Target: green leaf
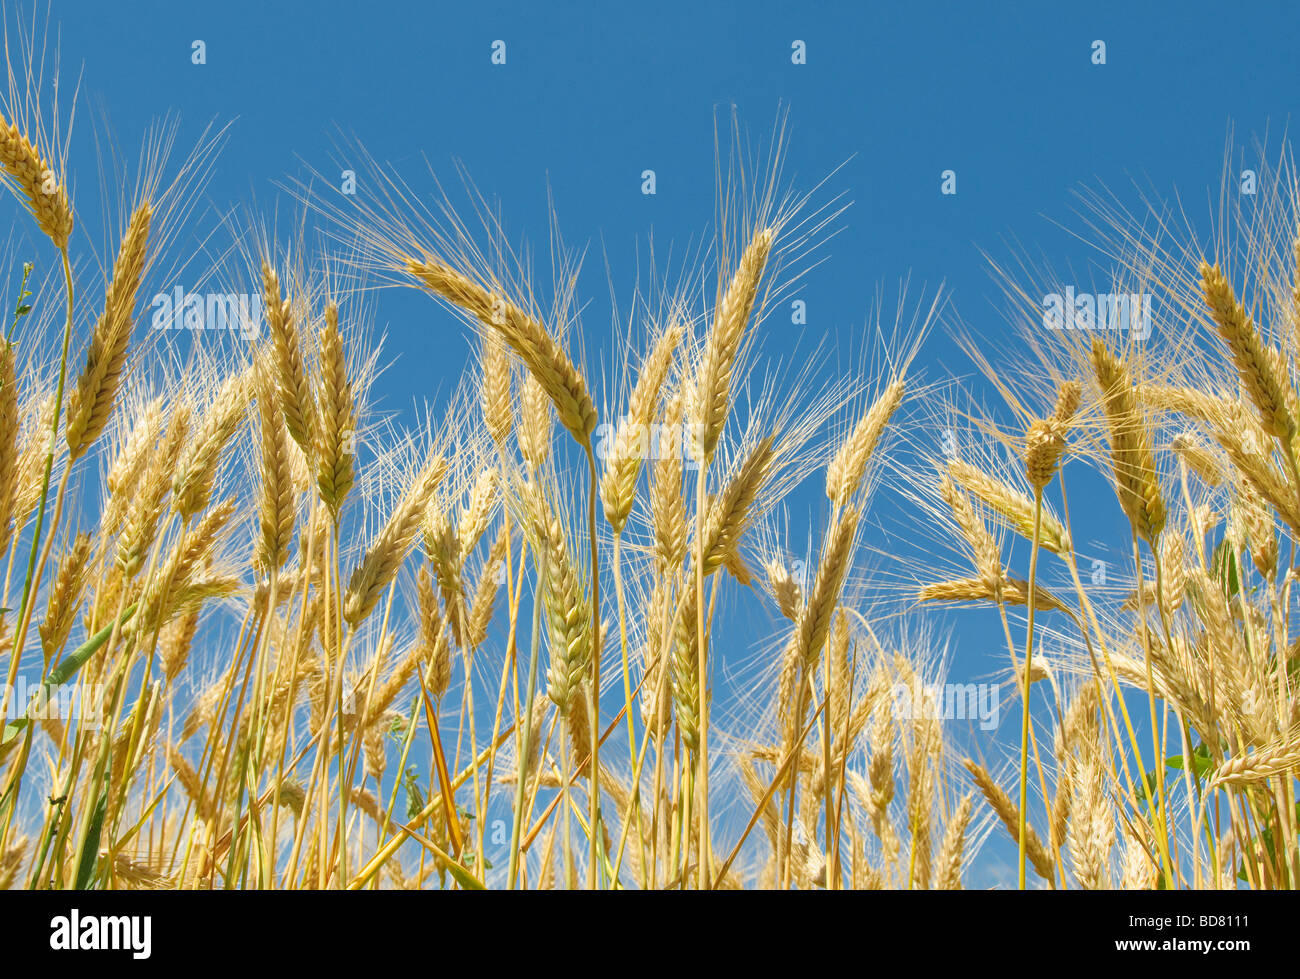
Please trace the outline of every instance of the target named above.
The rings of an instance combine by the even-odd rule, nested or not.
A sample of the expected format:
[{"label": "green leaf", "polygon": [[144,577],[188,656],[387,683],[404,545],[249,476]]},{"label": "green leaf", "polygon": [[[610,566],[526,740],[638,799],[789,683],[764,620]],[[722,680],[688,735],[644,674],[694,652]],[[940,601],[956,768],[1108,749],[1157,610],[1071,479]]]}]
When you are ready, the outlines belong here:
[{"label": "green leaf", "polygon": [[[1159,800],[1159,779],[1158,774],[1154,769],[1146,773],[1144,777],[1146,785],[1149,790],[1149,795],[1152,801],[1158,804]],[[1139,805],[1145,807],[1147,804],[1147,793],[1141,793],[1138,798]]]},{"label": "green leaf", "polygon": [[416,768],[410,767],[405,774],[407,802],[407,816],[410,821],[416,819],[425,807],[424,798],[418,784]]},{"label": "green leaf", "polygon": [[98,861],[98,854],[103,822],[106,814],[107,792],[100,795],[93,812],[91,822],[83,844],[78,864],[77,878],[74,888],[80,890],[88,889],[94,879]]},{"label": "green leaf", "polygon": [[[59,686],[71,679],[84,663],[108,641],[114,628],[114,623],[109,623],[77,649],[62,660],[50,673],[45,682],[47,686]],[[132,604],[121,616],[119,623],[124,623],[135,613],[136,605]]]},{"label": "green leaf", "polygon": [[[1213,771],[1213,765],[1207,745],[1201,744],[1192,751],[1193,773],[1198,778],[1206,778]],[[1183,755],[1174,755],[1166,758],[1167,766],[1181,771],[1184,767]]]},{"label": "green leaf", "polygon": [[1214,551],[1212,559],[1212,568],[1226,595],[1230,599],[1234,598],[1240,591],[1240,582],[1235,554],[1226,539],[1217,545]]},{"label": "green leaf", "polygon": [[17,743],[18,737],[30,722],[25,718],[21,718],[15,721],[5,725],[0,736],[0,759],[4,758],[7,754]]},{"label": "green leaf", "polygon": [[486,890],[485,885],[465,868],[451,859],[445,861],[448,871],[457,882],[464,888],[468,890]]}]

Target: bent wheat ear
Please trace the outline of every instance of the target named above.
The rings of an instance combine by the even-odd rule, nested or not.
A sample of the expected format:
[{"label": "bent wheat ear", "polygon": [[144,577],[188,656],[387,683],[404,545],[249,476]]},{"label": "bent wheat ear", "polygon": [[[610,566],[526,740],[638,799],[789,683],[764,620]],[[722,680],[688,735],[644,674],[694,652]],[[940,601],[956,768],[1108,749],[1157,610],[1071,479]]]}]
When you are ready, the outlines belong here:
[{"label": "bent wheat ear", "polygon": [[1240,755],[1225,762],[1217,768],[1210,779],[1209,792],[1221,786],[1234,786],[1247,785],[1290,772],[1300,766],[1300,748],[1291,742],[1262,749],[1253,753]]},{"label": "bent wheat ear", "polygon": [[[958,459],[949,461],[948,471],[953,481],[978,499],[1013,529],[1027,540],[1033,541],[1034,515],[1034,504],[1026,495],[968,463]],[[1043,508],[1039,530],[1039,545],[1057,554],[1063,554],[1069,551],[1071,545],[1067,532],[1057,519]]]},{"label": "bent wheat ear", "polygon": [[110,417],[121,381],[132,331],[136,296],[145,261],[152,214],[150,203],[144,202],[135,210],[121,243],[112,276],[106,292],[104,309],[92,334],[84,368],[70,394],[65,435],[72,462],[82,456],[102,433]]},{"label": "bent wheat ear", "polygon": [[0,116],[0,165],[16,189],[26,200],[27,206],[42,231],[60,251],[66,248],[73,226],[73,217],[65,186],[58,182],[55,174],[34,144],[17,127]]},{"label": "bent wheat ear", "polygon": [[[972,760],[967,759],[965,765],[995,814],[1014,839],[1018,839],[1020,823],[1020,809],[984,768]],[[1055,869],[1054,863],[1047,849],[1033,827],[1025,823],[1027,856],[1038,875],[1049,882],[1054,879]]]},{"label": "bent wheat ear", "polygon": [[[917,600],[921,602],[972,602],[985,601],[1020,606],[1028,606],[1028,583],[1019,579],[1005,578],[998,582],[990,582],[987,578],[958,579],[926,585],[918,591]],[[1068,611],[1068,607],[1042,586],[1036,585],[1034,590],[1035,596],[1035,609],[1039,611]]]},{"label": "bent wheat ear", "polygon": [[542,324],[513,303],[493,294],[467,277],[437,262],[409,260],[406,270],[427,289],[471,313],[511,347],[551,400],[561,422],[581,447],[590,448],[590,440],[597,423],[597,413],[582,375],[558,342],[548,332]]}]

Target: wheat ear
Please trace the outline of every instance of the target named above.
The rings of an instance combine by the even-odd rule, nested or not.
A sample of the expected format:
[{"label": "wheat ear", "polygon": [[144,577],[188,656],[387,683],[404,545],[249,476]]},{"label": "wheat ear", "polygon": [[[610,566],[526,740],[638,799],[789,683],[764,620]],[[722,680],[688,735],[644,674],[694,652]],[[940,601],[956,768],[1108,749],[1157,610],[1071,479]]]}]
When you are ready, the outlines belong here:
[{"label": "wheat ear", "polygon": [[888,423],[901,404],[905,391],[905,381],[901,377],[892,381],[877,398],[842,443],[827,468],[826,493],[831,502],[838,507],[846,506],[857,491],[873,454]]},{"label": "wheat ear", "polygon": [[136,208],[120,245],[111,280],[106,291],[104,309],[92,334],[84,368],[70,394],[65,433],[71,459],[76,460],[99,438],[110,417],[121,381],[132,330],[136,297],[145,262],[152,215],[150,204],[146,202]]},{"label": "wheat ear", "polygon": [[425,468],[399,503],[351,576],[344,596],[343,617],[354,629],[371,613],[407,556],[417,537],[428,506],[447,469],[446,461],[439,455]]},{"label": "wheat ear", "polygon": [[1108,424],[1113,473],[1120,505],[1138,535],[1154,545],[1165,524],[1166,512],[1149,435],[1126,364],[1108,350],[1099,338],[1092,345],[1092,360]]},{"label": "wheat ear", "polygon": [[500,338],[490,333],[483,336],[481,350],[481,366],[482,374],[480,395],[481,409],[489,434],[498,446],[504,446],[511,432],[513,421],[511,398],[511,370],[509,352]]},{"label": "wheat ear", "polygon": [[1202,262],[1200,268],[1204,297],[1220,336],[1227,346],[1242,383],[1258,411],[1261,424],[1268,433],[1280,439],[1289,440],[1296,434],[1296,421],[1288,405],[1287,388],[1289,381],[1278,371],[1276,356],[1265,344],[1252,319],[1237,300],[1231,285],[1218,266]]},{"label": "wheat ear", "polygon": [[73,227],[73,217],[65,187],[58,181],[52,169],[37,148],[17,126],[0,116],[0,166],[23,197],[42,232],[61,250],[65,250]]},{"label": "wheat ear", "polygon": [[629,398],[627,415],[619,421],[613,442],[613,452],[600,483],[600,490],[606,517],[616,534],[621,534],[633,506],[636,484],[643,460],[651,445],[650,432],[661,389],[683,335],[681,325],[673,323],[659,335],[642,365],[637,381]]},{"label": "wheat ear", "polygon": [[471,313],[509,345],[539,383],[554,405],[560,421],[581,447],[590,448],[590,440],[597,423],[597,413],[582,375],[564,350],[539,321],[514,304],[490,292],[467,277],[437,262],[411,260],[407,265],[407,271],[429,290]]},{"label": "wheat ear", "polygon": [[[967,758],[965,765],[972,775],[978,787],[998,818],[1014,839],[1018,837],[1020,826],[1020,810],[1016,804],[981,765]],[[1033,827],[1026,824],[1026,851],[1029,859],[1039,876],[1050,882],[1054,880],[1054,864],[1052,858]]]},{"label": "wheat ear", "polygon": [[318,490],[322,501],[330,511],[336,523],[343,503],[354,481],[355,438],[355,411],[342,340],[339,330],[337,306],[331,303],[326,308],[319,339],[320,349],[319,413],[315,444],[315,454]]},{"label": "wheat ear", "polygon": [[739,264],[719,302],[695,378],[692,402],[692,434],[696,456],[704,463],[712,458],[727,417],[733,371],[752,310],[760,281],[774,240],[774,230],[766,228],[757,232],[744,250]]},{"label": "wheat ear", "polygon": [[294,482],[288,435],[276,394],[274,373],[264,358],[260,363],[257,375],[257,401],[260,435],[260,481],[258,505],[259,534],[255,559],[256,566],[267,572],[280,568],[288,558],[296,514]]},{"label": "wheat ear", "polygon": [[316,408],[304,361],[298,328],[290,298],[283,296],[278,276],[267,262],[262,264],[263,296],[265,311],[275,353],[277,388],[287,430],[290,436],[310,458],[315,446]]},{"label": "wheat ear", "polygon": [[0,341],[0,428],[0,554],[7,553],[13,532],[13,523],[19,466],[21,425],[16,372],[16,345],[5,341]]}]

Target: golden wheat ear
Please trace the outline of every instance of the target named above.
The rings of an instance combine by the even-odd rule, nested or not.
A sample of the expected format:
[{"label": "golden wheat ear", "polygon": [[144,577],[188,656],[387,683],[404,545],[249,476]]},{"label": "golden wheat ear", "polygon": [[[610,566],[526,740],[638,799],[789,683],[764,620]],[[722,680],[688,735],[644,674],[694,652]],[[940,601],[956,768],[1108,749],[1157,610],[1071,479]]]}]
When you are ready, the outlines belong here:
[{"label": "golden wheat ear", "polygon": [[775,237],[773,229],[764,227],[755,234],[743,253],[739,264],[717,308],[693,385],[692,418],[696,456],[705,462],[712,460],[728,414],[733,371],[739,354],[761,280]]},{"label": "golden wheat ear", "polygon": [[293,471],[288,434],[277,399],[272,359],[274,349],[256,359],[255,388],[259,426],[260,454],[260,481],[258,503],[259,534],[254,559],[255,566],[265,573],[277,570],[288,560],[296,515]]},{"label": "golden wheat ear", "polygon": [[320,352],[319,415],[315,429],[315,452],[317,487],[321,500],[330,511],[336,523],[344,501],[353,485],[355,476],[354,453],[356,419],[351,385],[338,320],[338,309],[332,302],[326,308],[319,337]]},{"label": "golden wheat ear", "polygon": [[1108,424],[1113,476],[1120,505],[1138,535],[1154,546],[1165,524],[1166,510],[1160,487],[1156,462],[1145,419],[1142,415],[1127,364],[1108,350],[1099,338],[1093,343],[1091,357]]},{"label": "golden wheat ear", "polygon": [[0,553],[7,553],[13,532],[12,523],[14,514],[21,443],[21,420],[17,387],[16,344],[5,342],[0,348]]},{"label": "golden wheat ear", "polygon": [[640,374],[629,398],[627,415],[619,421],[614,440],[614,449],[600,483],[600,490],[606,517],[616,534],[622,533],[633,506],[637,481],[648,445],[650,427],[659,404],[660,392],[683,336],[683,329],[675,323],[661,332],[642,364]]},{"label": "golden wheat ear", "polygon": [[559,343],[546,329],[542,323],[515,304],[493,293],[464,275],[438,262],[413,260],[407,262],[406,271],[426,289],[470,313],[514,351],[551,401],[561,422],[581,447],[589,449],[598,416],[584,377]]},{"label": "golden wheat ear", "polygon": [[871,406],[841,445],[827,468],[826,489],[828,498],[839,508],[847,505],[860,485],[872,456],[888,423],[901,404],[905,391],[905,381],[900,377],[891,382]]},{"label": "golden wheat ear", "polygon": [[391,583],[416,541],[428,507],[438,486],[447,472],[447,463],[438,455],[417,477],[351,576],[345,593],[343,617],[354,629],[373,611],[383,593]]},{"label": "golden wheat ear", "polygon": [[263,262],[261,270],[265,313],[275,355],[276,383],[280,405],[288,433],[310,460],[315,446],[316,424],[316,407],[306,369],[300,336],[291,297],[283,295],[279,277],[269,263]]},{"label": "golden wheat ear", "polygon": [[101,435],[110,418],[118,393],[130,343],[137,292],[145,264],[152,213],[150,202],[143,202],[134,213],[122,241],[105,298],[104,309],[92,334],[84,368],[70,394],[65,435],[72,462],[83,455]]},{"label": "golden wheat ear", "polygon": [[15,190],[21,195],[41,230],[59,250],[65,250],[73,228],[73,216],[66,189],[39,150],[17,126],[0,116],[0,164]]}]

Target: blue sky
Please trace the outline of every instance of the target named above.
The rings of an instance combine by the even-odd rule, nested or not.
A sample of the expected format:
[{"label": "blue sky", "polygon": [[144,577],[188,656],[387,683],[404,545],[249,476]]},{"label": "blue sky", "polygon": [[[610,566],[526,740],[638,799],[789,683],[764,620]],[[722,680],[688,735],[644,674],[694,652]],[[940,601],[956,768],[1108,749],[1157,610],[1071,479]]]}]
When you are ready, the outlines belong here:
[{"label": "blue sky", "polygon": [[[805,334],[773,330],[762,340],[764,357],[796,357],[821,341],[844,370],[858,362],[874,291],[910,275],[915,286],[945,282],[964,327],[995,348],[1012,336],[981,249],[1003,258],[1010,238],[1061,268],[1086,262],[1090,252],[1053,222],[1074,228],[1072,191],[1099,180],[1136,206],[1129,180],[1139,178],[1163,194],[1181,192],[1193,219],[1208,222],[1207,200],[1218,187],[1230,125],[1242,144],[1267,133],[1273,145],[1288,127],[1296,93],[1295,52],[1300,49],[1300,8],[1289,4],[1088,4],[677,3],[270,3],[236,0],[210,4],[147,2],[55,4],[65,75],[83,75],[74,161],[91,136],[90,116],[103,105],[121,146],[135,148],[150,121],[169,111],[181,114],[181,145],[211,120],[234,125],[207,192],[217,212],[252,204],[291,209],[277,185],[307,170],[333,172],[338,132],[360,140],[378,160],[394,162],[421,188],[422,156],[445,177],[459,159],[482,192],[498,200],[512,232],[546,242],[548,186],[569,244],[591,246],[593,256],[580,291],[603,311],[608,292],[599,251],[608,250],[616,280],[632,271],[635,241],[684,242],[714,216],[714,127],[734,103],[753,137],[768,134],[780,103],[790,112],[787,174],[806,190],[837,168],[822,199],[841,192],[852,205],[801,295],[809,307]],[[396,359],[384,378],[385,407],[400,409],[450,387],[471,353],[462,328],[427,301],[385,294],[375,314]],[[956,672],[964,680],[993,668],[978,662],[998,641],[982,628],[954,634]],[[931,380],[971,370],[939,333],[923,349],[916,367]],[[586,318],[587,349],[608,353],[607,320],[600,313]],[[641,194],[641,172],[656,170],[657,194]],[[795,500],[819,527],[815,493]],[[957,194],[940,194],[944,170],[956,171]],[[495,40],[506,42],[506,65],[490,63]],[[206,44],[206,65],[191,63],[193,41]],[[1090,61],[1095,40],[1106,42],[1106,64]],[[790,60],[794,41],[806,43],[806,65]]]},{"label": "blue sky", "polygon": [[[1289,123],[1300,10],[1266,3],[1239,15],[1208,4],[1183,4],[1178,16],[1129,4],[1089,3],[1083,11],[1056,4],[657,3],[646,8],[607,4],[263,3],[238,1],[214,5],[149,2],[56,4],[66,75],[83,72],[78,137],[90,139],[90,117],[104,107],[121,146],[133,148],[150,122],[166,111],[182,115],[181,146],[211,120],[234,123],[208,194],[219,211],[250,202],[271,209],[280,183],[307,167],[330,174],[339,131],[421,181],[423,156],[445,177],[459,159],[483,193],[499,199],[511,230],[544,243],[548,185],[569,243],[609,249],[617,279],[638,237],[682,242],[713,216],[714,119],[734,101],[753,136],[768,133],[780,102],[789,107],[789,172],[806,189],[844,163],[825,188],[853,202],[825,265],[808,278],[809,333],[853,350],[876,285],[911,275],[916,282],[947,282],[957,310],[972,329],[993,338],[1006,328],[988,302],[994,294],[979,248],[998,254],[1003,236],[1013,236],[1063,266],[1086,252],[1050,223],[1069,220],[1072,189],[1096,179],[1123,192],[1131,176],[1148,177],[1162,193],[1178,187],[1196,206],[1219,178],[1229,123],[1243,136],[1279,134]],[[406,404],[428,386],[413,367],[396,366],[389,379],[393,399]],[[380,310],[397,350],[413,324]],[[604,298],[604,273],[595,260],[586,295]],[[640,173],[650,167],[658,174],[657,195],[640,194]],[[956,171],[957,195],[940,194],[940,173]],[[491,43],[506,41],[507,64],[490,64]],[[1106,41],[1107,64],[1091,64],[1091,43]],[[806,41],[807,64],[791,64],[791,43]],[[194,40],[206,42],[206,65],[190,63]]]}]

